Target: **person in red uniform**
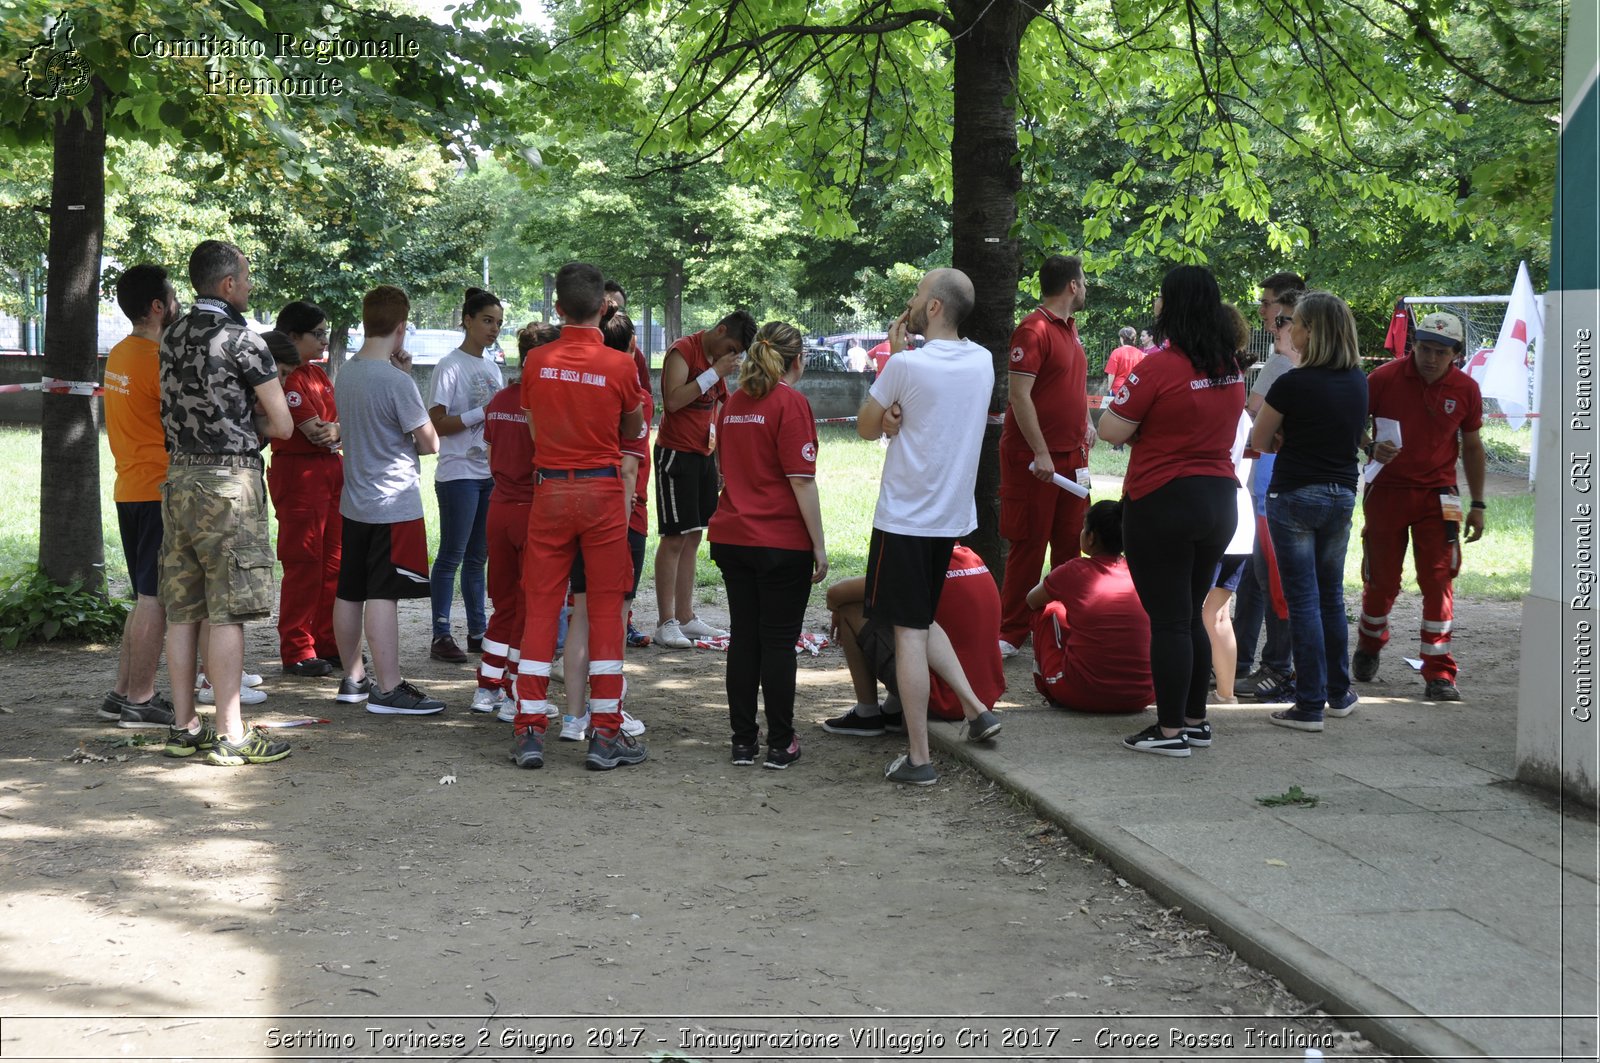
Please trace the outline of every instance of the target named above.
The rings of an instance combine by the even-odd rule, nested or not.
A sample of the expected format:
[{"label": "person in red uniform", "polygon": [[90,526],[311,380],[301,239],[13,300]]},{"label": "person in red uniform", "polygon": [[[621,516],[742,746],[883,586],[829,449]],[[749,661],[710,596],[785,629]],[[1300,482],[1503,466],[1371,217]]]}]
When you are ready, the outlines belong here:
[{"label": "person in red uniform", "polygon": [[283,567],[278,623],[283,673],[303,677],[326,677],[340,667],[332,620],[341,558],[342,520],[339,510],[343,481],[338,414],[333,383],[317,360],[324,358],[328,343],[328,318],[319,306],[303,300],[286,304],[278,315],[274,330],[287,335],[298,361],[278,363],[285,396],[296,431],[286,440],[271,439],[272,462],[266,478],[278,524],[277,555]]},{"label": "person in red uniform", "polygon": [[1125,383],[1128,376],[1143,358],[1146,352],[1135,344],[1136,333],[1132,327],[1123,327],[1119,333],[1120,345],[1109,354],[1105,366],[1105,373],[1107,380],[1106,395],[1113,397],[1117,394]]},{"label": "person in red uniform", "polygon": [[[822,723],[823,730],[836,734],[870,737],[904,730],[899,703],[893,628],[865,619],[863,610],[866,588],[865,577],[853,577],[831,585],[827,593],[827,604],[832,613],[834,633],[845,654],[857,702],[848,712]],[[990,570],[972,549],[958,544],[953,549],[934,620],[946,633],[976,696],[990,711],[1007,689],[997,638],[1000,619],[1000,595]],[[929,715],[946,721],[961,721],[964,716],[958,696],[939,676],[930,672]],[[884,685],[888,697],[880,704],[876,696],[879,681]]]},{"label": "person in red uniform", "polygon": [[1040,268],[1041,304],[1016,327],[1010,347],[1008,400],[1000,442],[1000,533],[1011,543],[1001,595],[1000,649],[1003,656],[1013,656],[1032,628],[1032,612],[1026,602],[1027,593],[1039,580],[1048,545],[1053,567],[1076,557],[1086,501],[1053,485],[1052,472],[1075,480],[1088,463],[1087,454],[1096,437],[1088,414],[1085,353],[1078,336],[1074,314],[1086,304],[1086,283],[1079,258],[1055,255],[1048,258]]},{"label": "person in red uniform", "polygon": [[[629,341],[629,354],[633,358],[639,375],[640,385],[646,396],[645,420],[646,432],[643,453],[639,455],[639,479],[634,501],[634,509],[629,525],[631,550],[635,533],[642,537],[648,535],[648,487],[651,469],[648,435],[654,409],[652,394],[653,385],[647,360],[634,338]],[[636,629],[631,609],[632,596],[626,624],[626,643],[629,648],[641,648],[651,644],[651,636]],[[627,300],[625,289],[615,280],[606,280],[606,300],[620,312],[626,310]],[[639,574],[636,573],[634,590],[636,596]],[[625,456],[630,452],[625,445],[624,452]]]},{"label": "person in red uniform", "polygon": [[[473,712],[495,712],[508,723],[514,715],[514,677],[520,658],[520,641],[523,625],[523,563],[533,491],[534,452],[526,412],[522,407],[520,378],[499,391],[486,406],[484,433],[494,485],[487,518],[488,564],[486,582],[493,609],[484,636],[484,649],[477,675],[478,688],[470,706]],[[559,326],[532,322],[520,331],[517,338],[520,359],[525,364],[530,350],[560,337]]]},{"label": "person in red uniform", "polygon": [[1040,610],[1034,631],[1034,685],[1053,705],[1094,714],[1141,712],[1155,696],[1149,664],[1150,624],[1122,555],[1122,501],[1102,500],[1089,508],[1081,536],[1082,555],[1052,570],[1028,595],[1029,605]]},{"label": "person in red uniform", "polygon": [[[643,743],[622,731],[623,598],[632,582],[627,543],[628,499],[620,474],[619,436],[637,436],[643,425],[636,367],[628,355],[605,346],[598,324],[606,307],[602,273],[592,265],[574,262],[563,266],[556,276],[557,310],[566,323],[559,338],[530,352],[523,370],[522,395],[536,452],[534,499],[530,514],[523,576],[525,616],[517,683],[518,702],[511,758],[521,768],[542,768],[551,663],[568,576],[574,556],[581,550],[585,563],[591,616],[588,677],[592,728],[585,765],[594,771],[642,763],[648,755]],[[567,683],[583,682],[583,676],[567,675]]]},{"label": "person in red uniform", "polygon": [[713,459],[715,410],[728,397],[724,378],[734,371],[740,354],[749,347],[757,328],[749,312],[740,310],[728,315],[712,329],[684,336],[669,348],[663,365],[661,383],[663,414],[655,445],[656,495],[659,540],[654,569],[659,623],[652,641],[665,648],[691,648],[695,639],[725,635],[695,616],[693,597],[698,546],[718,501],[718,476]]},{"label": "person in red uniform", "polygon": [[[1352,678],[1365,683],[1377,677],[1378,655],[1390,638],[1389,615],[1399,591],[1407,538],[1411,541],[1422,598],[1421,651],[1426,698],[1431,701],[1460,701],[1456,680],[1457,664],[1450,650],[1453,615],[1453,580],[1460,567],[1463,522],[1466,542],[1478,541],[1484,531],[1486,455],[1481,438],[1482,400],[1478,384],[1453,364],[1464,348],[1464,329],[1459,317],[1435,312],[1418,321],[1410,358],[1394,360],[1377,368],[1368,377],[1369,415],[1400,422],[1400,446],[1386,440],[1370,445],[1371,457],[1383,466],[1366,488],[1363,504],[1363,592],[1358,642],[1352,661]],[[1464,511],[1455,477],[1458,455],[1464,467],[1471,500]]]}]

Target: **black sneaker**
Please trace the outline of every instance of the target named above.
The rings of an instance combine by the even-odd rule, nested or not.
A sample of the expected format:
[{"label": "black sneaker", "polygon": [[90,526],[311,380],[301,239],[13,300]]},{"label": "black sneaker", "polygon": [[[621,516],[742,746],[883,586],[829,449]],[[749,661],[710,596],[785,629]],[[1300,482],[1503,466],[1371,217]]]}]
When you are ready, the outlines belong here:
[{"label": "black sneaker", "polygon": [[511,750],[511,759],[519,768],[532,769],[539,769],[544,765],[543,748],[543,733],[533,727],[526,727],[516,732]]},{"label": "black sneaker", "polygon": [[1265,667],[1260,670],[1261,678],[1257,681],[1251,693],[1258,702],[1275,703],[1292,702],[1295,696],[1294,675]]},{"label": "black sneaker", "polygon": [[886,733],[899,735],[905,733],[903,714],[898,712],[893,713],[885,711],[882,715],[884,729]]},{"label": "black sneaker", "polygon": [[890,763],[885,770],[885,778],[890,781],[903,784],[923,786],[936,784],[938,780],[937,772],[931,762],[916,766],[910,762],[909,755],[903,754]]},{"label": "black sneaker", "polygon": [[109,690],[95,714],[101,719],[111,722],[120,722],[122,709],[129,703],[126,697]]},{"label": "black sneaker", "polygon": [[1263,665],[1247,673],[1243,668],[1239,668],[1239,675],[1233,686],[1233,693],[1235,697],[1242,697],[1253,696],[1257,685],[1266,674],[1272,670]]},{"label": "black sneaker", "polygon": [[742,743],[736,740],[732,741],[731,758],[731,763],[736,766],[749,766],[754,764],[760,753],[759,738],[749,743]]},{"label": "black sneaker", "polygon": [[335,668],[333,663],[325,659],[313,656],[288,665],[284,665],[282,670],[285,675],[297,677],[323,677],[331,675]]},{"label": "black sneaker", "polygon": [[288,742],[272,739],[264,729],[258,727],[250,730],[244,738],[235,743],[217,736],[214,746],[206,753],[207,763],[220,766],[236,766],[271,763],[284,759],[290,755],[291,749]]},{"label": "black sneaker", "polygon": [[881,713],[870,717],[861,715],[855,706],[843,715],[824,721],[821,725],[822,729],[830,733],[850,736],[867,737],[881,736],[885,733],[884,719]]},{"label": "black sneaker", "polygon": [[483,635],[474,636],[469,634],[467,641],[467,652],[470,654],[483,654]]},{"label": "black sneaker", "polygon": [[1212,745],[1213,737],[1212,730],[1209,720],[1202,720],[1198,725],[1183,724],[1183,735],[1190,747],[1208,747]]},{"label": "black sneaker", "polygon": [[1378,670],[1378,655],[1357,650],[1352,656],[1351,665],[1351,674],[1353,679],[1360,682],[1370,682],[1376,678]]},{"label": "black sneaker", "polygon": [[402,680],[392,691],[381,691],[372,685],[367,700],[367,712],[377,714],[404,715],[430,715],[442,712],[446,708],[443,702],[428,696],[408,681]]},{"label": "black sneaker", "polygon": [[967,723],[967,740],[971,742],[979,742],[994,738],[1001,732],[1003,726],[1002,721],[997,713],[986,710]]},{"label": "black sneaker", "polygon": [[647,759],[647,748],[635,738],[622,731],[604,731],[596,729],[591,736],[586,757],[586,768],[593,771],[606,771],[617,767],[638,765]]},{"label": "black sneaker", "polygon": [[1171,757],[1187,757],[1191,755],[1190,745],[1186,734],[1182,731],[1176,736],[1165,736],[1159,724],[1153,724],[1142,731],[1124,739],[1122,743],[1127,749]]},{"label": "black sneaker", "polygon": [[335,702],[346,703],[358,703],[368,701],[373,686],[370,676],[365,676],[359,680],[355,680],[347,676],[342,680],[335,698]]},{"label": "black sneaker", "polygon": [[1458,702],[1462,700],[1462,695],[1454,683],[1445,679],[1435,679],[1427,681],[1425,693],[1425,700],[1433,702]]},{"label": "black sneaker", "polygon": [[167,757],[186,758],[198,752],[207,752],[214,748],[218,740],[218,736],[212,725],[202,722],[199,733],[192,733],[184,728],[170,727],[168,733],[167,742],[163,752]]},{"label": "black sneaker", "polygon": [[158,694],[153,694],[149,700],[143,703],[123,702],[118,724],[119,728],[136,729],[148,729],[171,728],[174,723],[174,712],[171,705]]},{"label": "black sneaker", "polygon": [[801,751],[799,742],[796,736],[786,749],[770,748],[763,766],[768,769],[781,770],[786,768],[801,758]]}]

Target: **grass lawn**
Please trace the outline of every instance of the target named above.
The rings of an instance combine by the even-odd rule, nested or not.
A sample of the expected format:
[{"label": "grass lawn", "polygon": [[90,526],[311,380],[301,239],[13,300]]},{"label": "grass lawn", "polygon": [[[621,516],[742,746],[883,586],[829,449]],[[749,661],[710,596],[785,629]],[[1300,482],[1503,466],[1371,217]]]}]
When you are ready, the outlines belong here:
[{"label": "grass lawn", "polygon": [[[851,426],[821,426],[818,477],[830,557],[830,580],[863,574],[884,451],[880,443],[859,440]],[[1465,565],[1456,585],[1457,594],[1515,601],[1528,591],[1531,568],[1533,528],[1533,493],[1520,492],[1493,497],[1485,539],[1464,547]],[[36,560],[38,535],[40,435],[35,427],[0,427],[0,577]],[[125,594],[128,584],[112,499],[114,468],[103,434],[101,440],[101,510],[108,577],[114,590]],[[1513,433],[1497,423],[1483,430],[1492,457],[1507,464],[1527,457],[1529,430]],[[1122,476],[1130,451],[1114,452],[1104,443],[1091,451],[1091,471],[1095,477]],[[432,486],[433,457],[423,458],[423,501],[432,546],[437,544],[437,505]],[[1348,591],[1359,592],[1361,513],[1358,506],[1345,575]],[[720,577],[703,544],[696,578],[702,594],[710,597],[720,586]],[[652,578],[654,534],[646,554],[645,580]],[[1405,585],[1414,586],[1409,560]],[[815,602],[821,601],[822,588],[817,588]]]}]

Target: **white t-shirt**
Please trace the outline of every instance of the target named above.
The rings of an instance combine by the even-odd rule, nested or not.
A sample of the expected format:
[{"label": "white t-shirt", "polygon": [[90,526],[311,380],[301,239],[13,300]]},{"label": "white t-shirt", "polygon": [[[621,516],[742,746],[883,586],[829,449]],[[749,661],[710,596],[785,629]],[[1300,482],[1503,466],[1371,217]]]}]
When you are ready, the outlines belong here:
[{"label": "white t-shirt", "polygon": [[926,537],[955,537],[969,533],[978,526],[974,490],[981,446],[995,380],[991,353],[973,341],[963,340],[932,340],[919,349],[902,351],[887,361],[868,394],[887,410],[898,401],[904,416],[901,431],[888,445],[873,526],[889,533]]},{"label": "white t-shirt", "polygon": [[1254,424],[1249,414],[1245,411],[1240,417],[1232,450],[1232,458],[1236,477],[1241,485],[1236,492],[1237,520],[1236,530],[1225,550],[1225,554],[1249,555],[1253,552],[1256,527],[1254,504],[1249,487],[1253,459],[1243,456]]},{"label": "white t-shirt", "polygon": [[[444,406],[446,414],[459,416],[471,409],[484,407],[504,385],[501,370],[492,359],[472,356],[458,348],[441,359],[431,376],[427,406]],[[491,478],[482,421],[458,433],[446,435],[441,432],[435,481]]]}]

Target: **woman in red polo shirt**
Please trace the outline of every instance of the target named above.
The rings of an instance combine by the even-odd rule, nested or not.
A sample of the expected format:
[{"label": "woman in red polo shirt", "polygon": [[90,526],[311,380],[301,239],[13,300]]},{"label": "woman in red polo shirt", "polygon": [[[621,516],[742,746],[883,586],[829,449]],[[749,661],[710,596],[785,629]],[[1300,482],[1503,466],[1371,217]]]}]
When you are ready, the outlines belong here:
[{"label": "woman in red polo shirt", "polygon": [[708,529],[711,557],[722,572],[730,606],[730,639],[726,676],[732,735],[732,764],[753,765],[761,745],[755,710],[759,687],[769,727],[766,768],[783,769],[801,757],[793,726],[796,671],[795,643],[800,634],[811,585],[825,578],[828,568],[815,475],[818,440],[810,403],[794,386],[804,371],[803,344],[800,332],[785,322],[769,322],[757,333],[741,370],[738,387],[723,408],[717,435],[724,488]]},{"label": "woman in red polo shirt", "polygon": [[1231,449],[1245,401],[1244,380],[1234,354],[1233,333],[1213,274],[1202,266],[1178,266],[1165,275],[1156,307],[1156,336],[1164,345],[1141,361],[1100,421],[1099,434],[1105,441],[1135,443],[1124,483],[1124,541],[1129,570],[1150,622],[1150,656],[1159,722],[1123,741],[1126,749],[1186,758],[1194,746],[1210,746],[1213,735],[1205,713],[1212,651],[1202,618],[1204,601],[1236,525],[1236,489]]}]

